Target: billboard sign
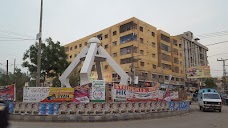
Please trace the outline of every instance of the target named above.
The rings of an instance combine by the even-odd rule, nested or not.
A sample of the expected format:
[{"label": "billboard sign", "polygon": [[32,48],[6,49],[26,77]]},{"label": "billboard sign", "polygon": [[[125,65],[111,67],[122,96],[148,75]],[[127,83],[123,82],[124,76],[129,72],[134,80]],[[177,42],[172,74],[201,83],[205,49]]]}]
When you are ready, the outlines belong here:
[{"label": "billboard sign", "polygon": [[199,66],[197,67],[193,67],[187,68],[187,78],[207,78],[211,77],[210,72],[210,67],[208,66]]},{"label": "billboard sign", "polygon": [[0,86],[0,100],[4,100],[13,101],[15,100],[16,93],[15,95],[15,86],[13,83],[12,85],[2,86]]}]

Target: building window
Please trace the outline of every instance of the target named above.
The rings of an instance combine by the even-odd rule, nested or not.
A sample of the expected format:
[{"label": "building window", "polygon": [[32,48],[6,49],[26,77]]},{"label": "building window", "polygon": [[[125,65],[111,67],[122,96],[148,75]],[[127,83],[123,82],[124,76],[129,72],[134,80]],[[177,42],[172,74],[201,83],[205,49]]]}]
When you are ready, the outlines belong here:
[{"label": "building window", "polygon": [[153,64],[153,69],[156,69],[156,65]]},{"label": "building window", "polygon": [[124,64],[131,63],[132,62],[132,58],[131,57],[129,58],[121,59],[120,62],[120,64]]},{"label": "building window", "polygon": [[174,57],[174,62],[175,64],[179,64],[179,62],[178,58]]},{"label": "building window", "polygon": [[161,50],[163,50],[168,52],[172,51],[170,49],[170,46],[164,45],[166,44],[161,43]]},{"label": "building window", "polygon": [[165,76],[165,80],[169,80],[169,76]]},{"label": "building window", "polygon": [[70,55],[70,60],[72,57],[72,55]]},{"label": "building window", "polygon": [[144,55],[144,51],[142,50],[140,50],[140,54],[143,55]]},{"label": "building window", "polygon": [[163,53],[161,55],[161,59],[165,61],[169,61],[170,63],[171,59],[171,56]]},{"label": "building window", "polygon": [[119,31],[120,29],[120,33],[122,33],[126,31],[132,30],[133,29],[137,29],[137,24],[135,24],[132,20],[131,22],[121,25]]},{"label": "building window", "polygon": [[181,44],[179,44],[180,49],[181,48]]},{"label": "building window", "polygon": [[108,38],[108,34],[107,35],[106,33],[105,38]]},{"label": "building window", "polygon": [[77,45],[73,48],[77,49]]},{"label": "building window", "polygon": [[105,65],[105,69],[108,69],[108,65]]},{"label": "building window", "polygon": [[167,69],[171,70],[171,65],[162,63],[162,67],[163,69]]},{"label": "building window", "polygon": [[180,57],[182,57],[182,53],[180,53]]},{"label": "building window", "polygon": [[170,37],[167,36],[163,34],[161,34],[161,40],[165,41],[166,42],[170,42]]},{"label": "building window", "polygon": [[108,44],[106,44],[105,47],[106,50],[108,48]]},{"label": "building window", "polygon": [[115,42],[112,42],[112,46],[116,46],[117,45],[117,41],[113,41]]},{"label": "building window", "polygon": [[98,34],[100,35],[97,35],[97,38],[100,40],[102,40],[102,34]]},{"label": "building window", "polygon": [[151,34],[154,38],[155,37],[155,33],[153,32],[151,32]]},{"label": "building window", "polygon": [[79,47],[82,47],[82,44],[79,44]]},{"label": "building window", "polygon": [[177,83],[179,80],[179,78],[176,78]]},{"label": "building window", "polygon": [[123,44],[137,39],[137,35],[133,33],[120,37],[120,44]]},{"label": "building window", "polygon": [[173,51],[175,55],[178,55],[178,49],[175,49],[174,47],[174,51]]},{"label": "building window", "polygon": [[72,49],[72,47],[70,47],[70,52]]},{"label": "building window", "polygon": [[182,61],[180,61],[180,65],[182,65]]},{"label": "building window", "polygon": [[140,43],[143,43],[144,42],[143,38],[140,38]]},{"label": "building window", "polygon": [[67,47],[65,47],[65,52],[68,52],[69,50],[69,46]]},{"label": "building window", "polygon": [[144,62],[140,62],[140,66],[143,67],[144,66]]},{"label": "building window", "polygon": [[157,77],[157,75],[156,74],[152,74],[152,78],[156,79]]},{"label": "building window", "polygon": [[155,58],[156,56],[157,55],[153,53],[152,56],[152,58]]},{"label": "building window", "polygon": [[87,42],[84,42],[84,46],[88,45],[87,44]]},{"label": "building window", "polygon": [[117,33],[115,30],[113,33],[113,35],[114,37]]},{"label": "building window", "polygon": [[143,32],[143,27],[140,26],[140,31]]},{"label": "building window", "polygon": [[179,73],[179,67],[174,67],[174,71],[175,73]]},{"label": "building window", "polygon": [[177,44],[177,40],[173,39],[173,43],[176,47],[178,43]]},{"label": "building window", "polygon": [[113,57],[117,57],[117,53],[113,53]]},{"label": "building window", "polygon": [[152,47],[155,48],[155,42],[152,42]]},{"label": "building window", "polygon": [[[123,55],[132,53],[132,47],[134,46],[128,46],[126,47],[120,48],[120,55]],[[135,48],[134,50],[136,50]]]}]

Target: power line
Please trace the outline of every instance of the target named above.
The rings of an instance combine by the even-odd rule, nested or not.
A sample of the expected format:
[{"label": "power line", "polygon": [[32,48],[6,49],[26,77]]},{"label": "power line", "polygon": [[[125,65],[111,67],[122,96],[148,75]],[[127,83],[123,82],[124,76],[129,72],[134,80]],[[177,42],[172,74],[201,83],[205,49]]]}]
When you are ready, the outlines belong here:
[{"label": "power line", "polygon": [[6,34],[8,34],[9,36],[9,34],[18,36],[25,37],[34,38],[34,37],[24,34],[19,33],[6,30],[0,29],[0,32]]},{"label": "power line", "polygon": [[206,45],[204,46],[209,46],[219,44],[224,43],[228,43],[228,41],[221,41],[223,42],[219,42],[211,44]]},{"label": "power line", "polygon": [[219,55],[228,54],[228,52],[224,53],[216,54],[208,56],[209,57],[211,57]]},{"label": "power line", "polygon": [[224,34],[228,33],[228,30],[226,30],[217,32],[202,34],[200,35],[195,35],[199,37],[204,37],[214,35]]},{"label": "power line", "polygon": [[29,39],[25,38],[13,37],[6,37],[0,36],[0,38],[7,39],[16,39],[29,40],[36,40],[34,39]]},{"label": "power line", "polygon": [[11,39],[7,40],[0,40],[1,41],[35,41],[35,39],[17,39],[9,40]]}]

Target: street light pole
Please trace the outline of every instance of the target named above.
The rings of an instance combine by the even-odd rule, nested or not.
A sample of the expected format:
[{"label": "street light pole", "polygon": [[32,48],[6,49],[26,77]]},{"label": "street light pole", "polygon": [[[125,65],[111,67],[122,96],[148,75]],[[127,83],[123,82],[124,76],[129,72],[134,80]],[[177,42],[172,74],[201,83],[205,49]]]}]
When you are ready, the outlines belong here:
[{"label": "street light pole", "polygon": [[36,82],[36,86],[40,86],[40,79],[41,65],[41,50],[42,36],[41,37],[42,33],[42,21],[43,7],[43,0],[41,0],[41,6],[40,15],[40,19],[39,34],[38,32],[37,37],[39,40],[38,51],[37,55],[38,53],[37,62],[37,69]]}]

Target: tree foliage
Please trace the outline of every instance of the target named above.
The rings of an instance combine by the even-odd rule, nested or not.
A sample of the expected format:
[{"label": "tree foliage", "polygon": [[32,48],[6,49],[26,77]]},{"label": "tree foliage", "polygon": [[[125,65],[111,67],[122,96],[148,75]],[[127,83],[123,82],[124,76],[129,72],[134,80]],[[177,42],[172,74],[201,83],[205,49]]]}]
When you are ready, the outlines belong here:
[{"label": "tree foliage", "polygon": [[25,82],[28,82],[29,80],[29,78],[26,73],[22,73],[21,70],[22,69],[17,68],[16,67],[15,72],[13,75],[10,71],[8,75],[9,80],[7,82],[6,75],[7,74],[1,74],[0,77],[0,86],[10,85],[12,84],[16,84],[16,94],[17,100],[22,101],[23,95],[23,88],[25,84]]},{"label": "tree foliage", "polygon": [[[67,56],[64,50],[64,46],[60,46],[60,42],[57,41],[55,44],[51,38],[47,38],[49,39],[46,39],[46,43],[42,43],[41,48],[41,78],[50,77],[58,77],[66,68],[69,65],[67,61]],[[34,43],[36,44],[30,46],[30,47],[24,54],[23,61],[24,61],[22,65],[23,67],[27,67],[31,74],[36,74],[37,70],[37,59],[38,47],[38,43]]]},{"label": "tree foliage", "polygon": [[208,78],[208,80],[207,78],[205,82],[206,86],[206,87],[211,88],[216,88],[216,85],[213,79],[212,78]]}]

